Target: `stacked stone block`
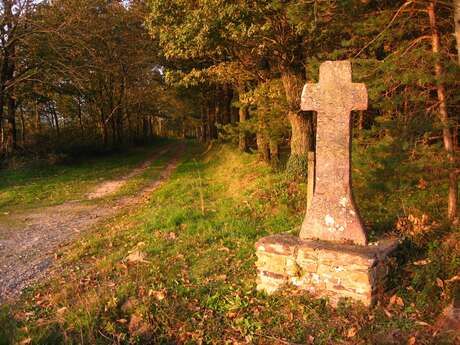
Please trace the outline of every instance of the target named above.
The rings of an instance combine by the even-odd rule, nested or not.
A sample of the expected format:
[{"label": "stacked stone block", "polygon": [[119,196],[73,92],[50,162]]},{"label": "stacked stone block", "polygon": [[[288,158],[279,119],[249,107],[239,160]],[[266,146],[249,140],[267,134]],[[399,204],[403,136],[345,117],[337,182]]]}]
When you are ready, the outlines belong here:
[{"label": "stacked stone block", "polygon": [[258,279],[257,284],[257,289],[272,293],[288,284],[316,295],[329,297],[333,304],[337,303],[340,298],[345,297],[360,301],[364,304],[369,306],[374,304],[383,291],[388,271],[387,259],[389,255],[395,248],[397,243],[390,240],[382,242],[377,245],[361,246],[342,244],[337,244],[330,242],[304,240],[288,235],[275,235],[263,238],[257,242],[256,247]]}]

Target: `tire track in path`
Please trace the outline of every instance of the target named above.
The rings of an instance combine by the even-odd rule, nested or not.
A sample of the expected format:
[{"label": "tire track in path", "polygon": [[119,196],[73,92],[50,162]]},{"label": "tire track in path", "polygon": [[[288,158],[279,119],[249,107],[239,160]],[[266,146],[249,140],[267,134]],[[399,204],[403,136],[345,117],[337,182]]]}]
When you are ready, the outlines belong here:
[{"label": "tire track in path", "polygon": [[[171,159],[166,164],[158,177],[134,195],[120,197],[110,203],[89,204],[82,201],[71,201],[58,205],[39,209],[26,213],[11,214],[8,218],[8,222],[0,222],[0,304],[13,299],[19,295],[23,289],[44,277],[49,268],[53,265],[56,251],[62,246],[67,244],[79,237],[83,233],[92,229],[99,223],[115,215],[123,210],[134,206],[146,200],[152,192],[161,186],[170,176],[180,162],[180,158],[184,150],[184,143],[179,143],[157,153],[152,156],[140,166],[121,179],[102,183],[96,187],[94,192],[87,195],[88,199],[99,197],[107,196],[115,192],[131,178],[137,176],[147,169],[153,162],[168,151],[172,152]],[[106,188],[109,184],[116,187]]]}]

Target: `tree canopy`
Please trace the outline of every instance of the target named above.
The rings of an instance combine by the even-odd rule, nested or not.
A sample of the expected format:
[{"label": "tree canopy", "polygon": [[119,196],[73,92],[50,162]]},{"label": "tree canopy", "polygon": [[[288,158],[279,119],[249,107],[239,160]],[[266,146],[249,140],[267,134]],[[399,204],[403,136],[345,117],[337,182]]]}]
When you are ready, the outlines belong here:
[{"label": "tree canopy", "polygon": [[[420,177],[415,172],[430,168],[436,171],[433,183],[440,183],[449,175],[450,199],[456,195],[459,95],[458,31],[454,19],[458,2],[451,1],[353,0],[265,0],[261,1],[225,0],[138,0],[124,1],[55,0],[51,1],[3,0],[1,10],[2,25],[0,35],[1,52],[0,105],[1,133],[0,150],[5,160],[16,154],[65,150],[75,147],[111,147],[149,140],[154,136],[193,137],[205,142],[217,139],[238,142],[241,150],[258,150],[260,157],[278,168],[284,164],[279,152],[289,147],[287,170],[293,179],[306,177],[308,152],[315,151],[315,113],[300,111],[300,94],[304,83],[317,81],[319,64],[326,60],[352,60],[355,81],[367,83],[371,107],[367,111],[354,113],[354,140],[358,148],[372,152],[366,172],[368,180],[392,190],[402,183],[401,177],[392,170],[411,171],[409,178],[414,184]],[[449,218],[457,212],[450,207]]]}]

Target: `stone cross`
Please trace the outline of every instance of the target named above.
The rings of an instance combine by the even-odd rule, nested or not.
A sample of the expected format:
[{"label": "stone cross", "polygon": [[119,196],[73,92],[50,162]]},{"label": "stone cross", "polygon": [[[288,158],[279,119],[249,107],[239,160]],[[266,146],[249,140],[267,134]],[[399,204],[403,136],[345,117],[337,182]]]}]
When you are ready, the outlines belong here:
[{"label": "stone cross", "polygon": [[367,245],[367,236],[352,195],[351,172],[351,110],[367,110],[367,90],[365,84],[352,83],[351,65],[350,61],[326,61],[320,67],[319,84],[306,84],[303,90],[301,104],[302,111],[317,111],[316,165],[315,190],[311,206],[308,211],[302,226],[300,237],[304,239],[314,239],[343,242],[363,245]]}]

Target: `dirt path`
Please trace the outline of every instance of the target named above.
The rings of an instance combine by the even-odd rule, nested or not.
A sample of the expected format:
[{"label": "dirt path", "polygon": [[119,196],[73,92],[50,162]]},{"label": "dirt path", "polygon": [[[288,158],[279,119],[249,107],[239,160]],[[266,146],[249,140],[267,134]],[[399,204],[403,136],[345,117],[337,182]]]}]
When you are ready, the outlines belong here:
[{"label": "dirt path", "polygon": [[131,179],[141,174],[160,156],[166,153],[170,148],[165,148],[142,163],[141,165],[134,169],[128,174],[118,179],[107,181],[99,185],[92,191],[85,196],[90,200],[105,197],[115,193],[119,190]]},{"label": "dirt path", "polygon": [[8,222],[0,222],[0,304],[17,296],[22,290],[41,278],[53,263],[55,254],[58,248],[77,238],[81,233],[91,229],[99,222],[126,208],[131,207],[143,201],[169,177],[177,166],[184,148],[182,144],[175,147],[162,150],[147,160],[143,164],[121,179],[103,183],[95,188],[94,192],[87,194],[88,199],[100,198],[111,194],[120,189],[129,179],[142,173],[158,158],[169,150],[173,151],[172,158],[166,165],[158,178],[133,196],[127,196],[119,198],[111,203],[100,205],[88,204],[81,201],[67,202],[63,204],[44,208],[28,213],[21,213],[13,214],[8,218]]}]

